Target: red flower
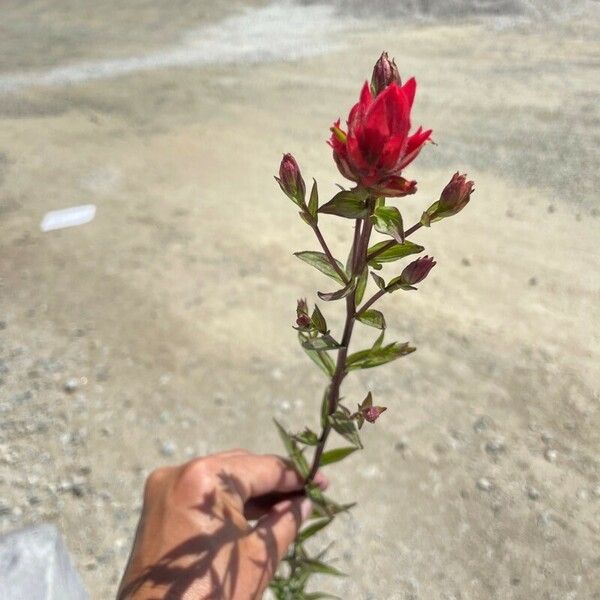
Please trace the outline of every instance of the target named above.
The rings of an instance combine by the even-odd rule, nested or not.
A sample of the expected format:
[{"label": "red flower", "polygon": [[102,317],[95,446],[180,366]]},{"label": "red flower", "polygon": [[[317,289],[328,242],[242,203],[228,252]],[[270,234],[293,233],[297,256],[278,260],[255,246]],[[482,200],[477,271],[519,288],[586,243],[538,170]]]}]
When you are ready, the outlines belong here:
[{"label": "red flower", "polygon": [[343,176],[378,194],[388,196],[404,196],[416,192],[416,182],[408,181],[401,176],[401,171],[416,158],[424,144],[430,139],[431,130],[424,131],[420,127],[413,135],[409,135],[410,125],[410,114],[416,90],[416,80],[412,78],[403,85],[393,82],[374,98],[368,83],[364,84],[359,101],[351,110],[348,119],[348,133],[339,128],[339,120],[331,127],[332,135],[328,143],[332,146],[334,159]]}]

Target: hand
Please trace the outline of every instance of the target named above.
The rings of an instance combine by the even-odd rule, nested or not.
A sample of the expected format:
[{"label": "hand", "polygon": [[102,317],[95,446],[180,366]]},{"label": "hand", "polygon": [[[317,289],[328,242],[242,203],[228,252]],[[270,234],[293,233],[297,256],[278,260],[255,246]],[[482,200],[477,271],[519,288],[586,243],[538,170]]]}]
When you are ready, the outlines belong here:
[{"label": "hand", "polygon": [[[181,466],[160,468],[151,473],[146,482],[143,507],[132,552],[117,596],[119,600],[252,600],[260,598],[303,522],[312,511],[311,501],[303,494],[303,480],[287,461],[275,455],[256,455],[243,450],[235,450],[193,460]],[[323,490],[328,485],[325,477],[319,472],[314,480]]]}]

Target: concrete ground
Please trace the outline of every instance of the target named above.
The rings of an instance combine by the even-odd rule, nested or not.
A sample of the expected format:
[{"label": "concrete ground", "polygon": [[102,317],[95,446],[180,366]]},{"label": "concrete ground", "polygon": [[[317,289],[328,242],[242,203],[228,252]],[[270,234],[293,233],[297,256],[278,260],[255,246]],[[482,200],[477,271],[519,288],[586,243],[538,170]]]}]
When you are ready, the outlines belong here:
[{"label": "concrete ground", "polygon": [[[3,9],[0,61],[0,348],[0,531],[49,520],[61,528],[93,599],[111,598],[126,560],[139,511],[143,479],[153,467],[240,445],[258,452],[281,451],[271,417],[297,428],[316,423],[324,379],[299,349],[292,328],[297,297],[313,298],[328,282],[293,257],[292,252],[317,246],[272,179],[282,152],[293,151],[308,178],[317,177],[323,199],[341,182],[325,143],[332,120],[346,115],[381,49],[396,57],[402,74],[419,79],[414,120],[434,129],[435,141],[406,172],[421,183],[419,195],[398,201],[406,223],[412,223],[459,168],[475,179],[478,190],[462,215],[414,235],[439,264],[418,292],[384,298],[389,340],[412,341],[419,351],[395,364],[349,377],[343,393],[353,404],[369,389],[388,409],[376,426],[364,429],[365,448],[331,473],[333,496],[359,505],[324,536],[348,579],[323,581],[321,587],[350,600],[600,599],[600,376],[598,242],[599,44],[600,22],[594,5],[573,16],[508,22],[495,20],[444,21],[366,20],[311,3],[289,18],[299,37],[290,37],[279,8],[260,7],[219,29],[243,4],[181,3],[169,12],[153,1],[119,12],[112,2],[99,3],[89,18],[64,0],[43,11],[41,2],[8,2]],[[91,202],[98,207],[94,222],[77,228],[41,234],[39,224],[46,211]],[[335,253],[341,255],[349,242],[349,225],[322,219]],[[80,77],[81,63],[119,65],[134,56],[120,76]],[[342,307],[334,303],[323,309],[338,332]],[[221,31],[230,32],[231,56],[208,60],[223,53]],[[372,340],[371,331],[360,331],[355,347]],[[172,63],[180,48],[195,60]],[[140,61],[150,53],[158,64]]]}]

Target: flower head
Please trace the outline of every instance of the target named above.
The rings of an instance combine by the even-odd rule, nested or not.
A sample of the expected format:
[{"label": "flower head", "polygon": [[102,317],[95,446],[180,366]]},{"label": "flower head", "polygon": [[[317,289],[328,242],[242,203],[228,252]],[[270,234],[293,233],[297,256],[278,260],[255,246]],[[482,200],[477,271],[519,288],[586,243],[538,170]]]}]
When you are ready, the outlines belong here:
[{"label": "flower head", "polygon": [[410,286],[417,284],[424,280],[436,263],[433,257],[425,256],[420,258],[419,258],[409,264],[402,272],[400,278],[403,284]]},{"label": "flower head", "polygon": [[425,211],[421,219],[422,224],[428,226],[433,222],[455,215],[459,212],[467,205],[474,190],[474,181],[467,181],[467,175],[456,172],[443,190],[438,201],[436,202]]},{"label": "flower head", "polygon": [[279,177],[275,177],[281,188],[284,193],[297,204],[303,205],[305,200],[306,190],[305,184],[298,165],[294,157],[290,153],[284,154],[280,164],[279,173]]},{"label": "flower head", "polygon": [[311,325],[311,319],[308,313],[308,307],[307,303],[305,299],[299,299],[297,302],[297,316],[296,323],[300,328],[305,329],[309,328]]},{"label": "flower head", "polygon": [[416,182],[408,181],[401,176],[401,171],[416,158],[425,143],[430,139],[431,130],[424,131],[420,128],[410,136],[410,114],[416,90],[416,81],[412,77],[402,86],[394,80],[374,98],[369,84],[365,82],[358,102],[351,110],[347,121],[348,131],[342,131],[339,119],[331,128],[332,133],[329,143],[333,149],[333,157],[342,175],[379,195],[392,196],[404,196],[416,192]]},{"label": "flower head", "polygon": [[394,59],[390,60],[387,52],[383,52],[381,56],[374,66],[371,81],[371,88],[374,95],[377,95],[392,83],[396,83],[401,86],[401,80],[399,72]]},{"label": "flower head", "polygon": [[375,406],[371,406],[365,408],[360,411],[365,420],[370,423],[374,423],[378,418],[388,407]]}]

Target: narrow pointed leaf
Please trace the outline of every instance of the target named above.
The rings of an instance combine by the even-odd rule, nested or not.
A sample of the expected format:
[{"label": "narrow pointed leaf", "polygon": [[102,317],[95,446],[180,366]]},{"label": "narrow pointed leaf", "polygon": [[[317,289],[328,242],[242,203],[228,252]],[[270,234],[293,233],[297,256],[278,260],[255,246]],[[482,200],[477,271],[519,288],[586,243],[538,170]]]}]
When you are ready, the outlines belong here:
[{"label": "narrow pointed leaf", "polygon": [[388,283],[386,287],[386,291],[390,293],[400,289],[407,291],[412,290],[418,289],[414,286],[404,282],[402,276],[399,276],[394,278]]},{"label": "narrow pointed leaf", "polygon": [[381,263],[392,262],[413,254],[419,253],[423,251],[424,247],[407,240],[405,240],[402,244],[396,243],[378,255],[371,262],[370,256],[381,250],[385,246],[387,246],[389,242],[385,241],[374,245],[368,251],[368,256],[369,264],[374,263]]},{"label": "narrow pointed leaf", "polygon": [[334,576],[342,577],[346,576],[345,574],[331,566],[319,560],[310,558],[308,559],[304,559],[302,562],[303,567],[308,569],[310,572],[324,574]]},{"label": "narrow pointed leaf", "polygon": [[[314,267],[321,272],[342,284],[344,283],[341,277],[336,271],[325,254],[317,251],[303,251],[294,253],[295,256],[301,260]],[[343,266],[341,262],[336,260],[336,263],[343,272]]]},{"label": "narrow pointed leaf", "polygon": [[310,468],[306,459],[299,448],[296,442],[288,432],[274,419],[275,424],[277,428],[289,458],[298,472],[303,477],[307,477],[310,471]]},{"label": "narrow pointed leaf", "polygon": [[325,301],[333,301],[341,299],[347,296],[355,290],[356,284],[356,280],[354,279],[348,282],[348,284],[344,287],[334,292],[326,293],[321,292],[317,292],[318,296]]},{"label": "narrow pointed leaf", "polygon": [[311,349],[304,348],[305,352],[322,371],[329,377],[333,376],[335,369],[335,364],[333,360],[326,352],[310,350]]},{"label": "narrow pointed leaf", "polygon": [[309,350],[320,351],[336,350],[341,348],[340,344],[330,335],[323,335],[323,336],[314,338],[310,338],[301,343],[304,348]]},{"label": "narrow pointed leaf", "polygon": [[324,317],[319,308],[315,305],[311,318],[312,323],[317,330],[321,333],[324,334],[328,333],[327,327],[327,323]]},{"label": "narrow pointed leaf", "polygon": [[312,523],[298,534],[296,541],[301,544],[324,528],[331,523],[332,519],[330,518],[325,518],[316,521]]},{"label": "narrow pointed leaf", "polygon": [[320,461],[320,466],[324,466],[338,462],[342,460],[354,452],[358,449],[355,445],[351,447],[345,447],[333,449],[325,452],[323,454]]},{"label": "narrow pointed leaf", "polygon": [[306,429],[302,432],[293,436],[295,440],[306,445],[315,446],[318,444],[318,437],[316,433],[308,428],[304,428]]},{"label": "narrow pointed leaf", "polygon": [[354,421],[352,420],[342,413],[337,412],[328,417],[329,422],[333,429],[355,446],[361,448],[363,447]]},{"label": "narrow pointed leaf", "polygon": [[359,369],[363,369],[375,367],[392,361],[415,351],[417,349],[410,346],[408,342],[404,343],[395,342],[388,345],[360,351],[353,354],[348,357],[346,365],[348,371]]},{"label": "narrow pointed leaf", "polygon": [[317,184],[316,180],[313,180],[313,184],[308,205],[308,210],[309,214],[313,217],[315,223],[317,222],[318,214],[318,191]]},{"label": "narrow pointed leaf", "polygon": [[368,277],[369,270],[367,266],[363,271],[359,277],[358,277],[355,294],[355,304],[358,305],[362,302],[366,288]]},{"label": "narrow pointed leaf", "polygon": [[404,241],[404,236],[403,223],[401,214],[397,208],[393,206],[377,206],[371,219],[377,232],[392,236],[401,245]]},{"label": "narrow pointed leaf", "polygon": [[378,288],[382,290],[385,289],[386,285],[384,279],[378,275],[372,272],[371,271],[371,275],[376,284]]},{"label": "narrow pointed leaf", "polygon": [[385,334],[385,329],[383,329],[378,337],[374,343],[372,347],[372,349],[377,349],[381,348],[382,345],[384,340]]},{"label": "narrow pointed leaf", "polygon": [[384,316],[379,310],[370,309],[362,313],[357,316],[357,319],[362,323],[382,330],[386,328],[386,324]]},{"label": "narrow pointed leaf", "polygon": [[368,210],[365,200],[352,191],[341,191],[333,197],[333,199],[320,207],[318,212],[353,219],[364,218],[368,216]]}]

